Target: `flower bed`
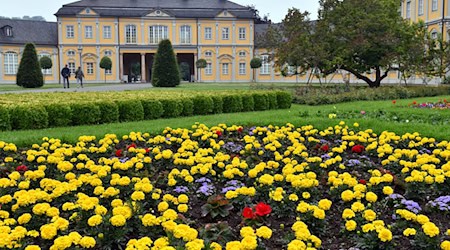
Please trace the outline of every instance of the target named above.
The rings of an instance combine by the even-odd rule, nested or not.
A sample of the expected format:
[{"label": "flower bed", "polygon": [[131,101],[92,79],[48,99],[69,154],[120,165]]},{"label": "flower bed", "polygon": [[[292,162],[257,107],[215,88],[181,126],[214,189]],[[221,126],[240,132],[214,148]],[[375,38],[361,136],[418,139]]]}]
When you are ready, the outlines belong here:
[{"label": "flower bed", "polygon": [[407,106],[409,106],[415,108],[419,108],[438,109],[450,109],[450,101],[449,103],[446,99],[436,102],[432,102],[418,103],[415,101],[412,103]]},{"label": "flower bed", "polygon": [[19,150],[12,144],[0,142],[0,205],[0,248],[39,249],[66,249],[70,247],[104,249],[304,249],[347,249],[354,247],[361,249],[450,249],[449,227],[450,223],[450,142],[439,142],[414,133],[399,136],[389,132],[376,135],[370,130],[358,131],[357,126],[350,128],[342,123],[321,132],[311,126],[295,127],[289,124],[282,127],[246,127],[221,125],[209,128],[197,123],[190,129],[166,129],[159,136],[133,132],[120,138],[111,133],[100,139],[83,135],[75,145],[66,144],[57,139],[44,138],[42,144]]}]

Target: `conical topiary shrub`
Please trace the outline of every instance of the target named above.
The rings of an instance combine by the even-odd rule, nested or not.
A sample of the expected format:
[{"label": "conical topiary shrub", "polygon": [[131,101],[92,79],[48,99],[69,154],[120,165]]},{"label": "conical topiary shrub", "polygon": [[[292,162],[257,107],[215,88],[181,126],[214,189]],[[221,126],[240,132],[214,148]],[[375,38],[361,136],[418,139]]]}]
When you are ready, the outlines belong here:
[{"label": "conical topiary shrub", "polygon": [[42,87],[44,83],[43,76],[37,55],[36,50],[34,45],[28,42],[25,47],[20,63],[16,79],[16,84],[25,88],[37,88]]},{"label": "conical topiary shrub", "polygon": [[174,87],[180,84],[180,75],[178,66],[176,58],[170,40],[162,40],[159,44],[157,52],[155,55],[152,71],[152,85],[155,87]]}]

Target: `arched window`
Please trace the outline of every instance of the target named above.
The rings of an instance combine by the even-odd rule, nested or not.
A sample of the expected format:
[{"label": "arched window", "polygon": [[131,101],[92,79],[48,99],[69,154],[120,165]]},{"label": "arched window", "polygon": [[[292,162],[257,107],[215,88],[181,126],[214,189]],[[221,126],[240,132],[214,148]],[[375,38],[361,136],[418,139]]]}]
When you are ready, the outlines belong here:
[{"label": "arched window", "polygon": [[191,26],[187,25],[184,25],[180,27],[180,43],[183,44],[190,44],[191,42]]},{"label": "arched window", "polygon": [[210,51],[206,51],[205,53],[205,57],[212,57],[212,52]]},{"label": "arched window", "polygon": [[438,32],[436,30],[432,30],[431,33],[431,39],[437,39],[438,37]]},{"label": "arched window", "polygon": [[106,50],[104,53],[105,56],[111,57],[112,55],[112,51],[110,50]]},{"label": "arched window", "polygon": [[18,62],[18,54],[14,52],[6,52],[4,55],[4,64],[5,74],[16,74],[17,72],[19,63]]},{"label": "arched window", "polygon": [[136,25],[126,25],[125,28],[125,37],[126,43],[137,43],[137,36]]},{"label": "arched window", "polygon": [[168,39],[168,28],[167,26],[159,25],[149,26],[149,43],[152,44],[157,44],[161,41],[165,39]]},{"label": "arched window", "polygon": [[68,52],[67,50],[67,55],[70,56],[75,56],[76,54],[77,53],[73,50],[69,50]]}]

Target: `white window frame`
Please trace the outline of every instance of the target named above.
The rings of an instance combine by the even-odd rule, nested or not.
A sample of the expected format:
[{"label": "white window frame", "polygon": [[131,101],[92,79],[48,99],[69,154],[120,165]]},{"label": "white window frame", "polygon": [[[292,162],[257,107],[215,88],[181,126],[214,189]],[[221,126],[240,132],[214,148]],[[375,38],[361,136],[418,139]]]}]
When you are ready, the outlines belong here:
[{"label": "white window frame", "polygon": [[211,62],[207,62],[205,69],[205,74],[208,75],[212,75],[212,64]]},{"label": "white window frame", "polygon": [[438,9],[438,0],[432,0],[432,11],[437,11]]},{"label": "white window frame", "polygon": [[15,52],[7,52],[5,53],[4,54],[4,69],[5,75],[13,75],[17,74],[19,63],[18,54]]},{"label": "white window frame", "polygon": [[93,27],[89,25],[85,26],[85,38],[88,39],[92,39],[93,37]]},{"label": "white window frame", "polygon": [[106,39],[111,39],[112,37],[112,31],[111,26],[105,25],[107,26],[103,26],[103,38]]},{"label": "white window frame", "polygon": [[180,28],[180,44],[191,44],[191,26],[189,25],[182,25]]},{"label": "white window frame", "polygon": [[75,62],[68,62],[68,67],[72,75],[73,74],[74,74],[76,70]]},{"label": "white window frame", "polygon": [[[48,69],[40,69],[42,70],[42,74],[45,75],[52,75],[52,68]],[[51,58],[50,54],[44,53],[40,54],[38,56],[39,61],[42,57],[46,56],[50,58],[51,60]]]},{"label": "white window frame", "polygon": [[227,27],[223,27],[222,30],[222,40],[229,40],[229,28]]},{"label": "white window frame", "polygon": [[239,75],[246,75],[246,63],[244,62],[240,62],[239,65]]},{"label": "white window frame", "polygon": [[270,66],[269,55],[261,55],[262,64],[260,70],[260,74],[262,75],[266,75],[270,74]]},{"label": "white window frame", "polygon": [[8,37],[12,37],[13,35],[12,28],[7,26],[6,28],[5,26],[5,35]]},{"label": "white window frame", "polygon": [[74,25],[66,25],[66,38],[74,38],[74,33],[75,35],[74,29]]},{"label": "white window frame", "polygon": [[406,4],[406,13],[405,17],[408,19],[411,18],[411,1],[407,1]]},{"label": "white window frame", "polygon": [[431,39],[436,40],[438,37],[438,32],[436,30],[432,30],[430,35],[431,37]]},{"label": "white window frame", "polygon": [[87,62],[86,65],[86,73],[89,75],[93,75],[94,73],[94,63],[92,62]]},{"label": "white window frame", "polygon": [[418,15],[421,16],[424,14],[424,3],[423,1],[425,0],[418,0]]},{"label": "white window frame", "polygon": [[205,40],[212,40],[212,27],[205,27]]},{"label": "white window frame", "polygon": [[224,75],[228,75],[229,73],[229,63],[227,62],[223,63],[222,64],[222,74]]},{"label": "white window frame", "polygon": [[240,27],[239,30],[239,40],[246,40],[246,28],[244,27]]},{"label": "white window frame", "polygon": [[137,29],[136,25],[132,24],[130,24],[125,26],[125,43],[128,44],[136,44],[137,42]]},{"label": "white window frame", "polygon": [[168,39],[168,26],[160,25],[152,25],[154,26],[149,26],[149,43],[152,44],[157,44],[163,40],[166,39]]}]

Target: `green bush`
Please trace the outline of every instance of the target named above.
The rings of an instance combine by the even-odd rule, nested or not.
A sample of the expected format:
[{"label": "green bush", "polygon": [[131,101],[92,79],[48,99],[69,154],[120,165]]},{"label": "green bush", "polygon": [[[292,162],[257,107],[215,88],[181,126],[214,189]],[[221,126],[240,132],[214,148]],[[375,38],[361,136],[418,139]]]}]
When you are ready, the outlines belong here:
[{"label": "green bush", "polygon": [[223,107],[223,111],[224,113],[228,113],[241,112],[243,108],[242,99],[243,98],[239,95],[229,95],[223,97],[223,103],[224,103]]},{"label": "green bush", "polygon": [[189,98],[184,98],[180,100],[181,102],[183,107],[182,108],[181,116],[192,116],[194,112],[194,101]]},{"label": "green bush", "polygon": [[254,105],[256,111],[261,111],[266,110],[269,108],[269,104],[267,96],[267,94],[259,93],[253,93]]},{"label": "green bush", "polygon": [[68,126],[71,124],[72,118],[72,111],[70,105],[62,103],[54,103],[52,104],[46,105],[44,106],[48,114],[48,126],[51,127],[57,127]]},{"label": "green bush", "polygon": [[280,109],[288,109],[291,107],[292,103],[292,97],[291,93],[287,92],[280,91],[276,92],[277,98],[277,102],[279,110]]},{"label": "green bush", "polygon": [[9,112],[8,108],[4,107],[5,106],[0,106],[0,131],[12,130],[11,129],[11,121]]},{"label": "green bush", "polygon": [[180,74],[177,61],[170,40],[166,39],[160,42],[157,51],[155,55],[154,60],[152,71],[152,77],[151,82],[154,87],[175,87],[180,84]]},{"label": "green bush", "polygon": [[144,109],[144,119],[147,120],[157,119],[161,117],[163,115],[164,111],[163,106],[161,102],[156,100],[141,100],[142,105]]},{"label": "green bush", "polygon": [[251,94],[246,94],[242,95],[242,101],[243,107],[242,111],[247,111],[245,112],[254,111],[255,105],[253,97]]},{"label": "green bush", "polygon": [[164,110],[162,117],[167,118],[171,118],[180,116],[183,108],[182,102],[176,99],[167,99],[165,100],[161,100]]},{"label": "green bush", "polygon": [[223,113],[223,98],[220,96],[211,96],[211,97],[213,101],[213,111],[212,111],[214,114],[218,114]]},{"label": "green bush", "polygon": [[99,106],[93,103],[73,103],[75,104],[71,104],[72,116],[72,124],[75,125],[86,125],[97,124],[100,122],[100,118],[101,112]]},{"label": "green bush", "polygon": [[267,93],[269,105],[269,109],[276,109],[278,108],[277,97],[277,93],[275,92],[270,92],[268,93]]},{"label": "green bush", "polygon": [[212,98],[208,96],[196,96],[193,98],[194,110],[194,114],[197,115],[204,115],[212,113],[214,109],[214,102]]},{"label": "green bush", "polygon": [[119,109],[119,118],[120,122],[136,121],[140,121],[144,119],[144,110],[142,105],[140,101],[136,100],[123,100],[121,101],[117,101],[116,103]]},{"label": "green bush", "polygon": [[27,129],[40,129],[48,127],[48,114],[44,107],[40,106],[21,105],[15,107],[10,110],[11,124],[12,129],[16,130]]},{"label": "green bush", "polygon": [[98,105],[100,109],[100,123],[112,123],[119,122],[119,117],[120,117],[118,105],[114,102],[112,101],[103,101],[105,102],[98,103]]},{"label": "green bush", "polygon": [[20,61],[19,67],[16,78],[16,85],[26,88],[35,88],[42,87],[44,83],[43,75],[38,59],[35,47],[32,43],[25,44],[25,48]]}]

